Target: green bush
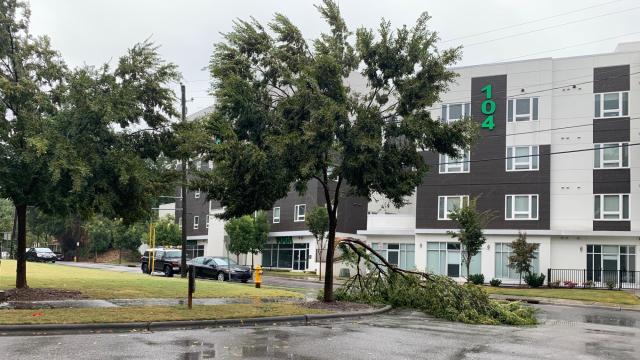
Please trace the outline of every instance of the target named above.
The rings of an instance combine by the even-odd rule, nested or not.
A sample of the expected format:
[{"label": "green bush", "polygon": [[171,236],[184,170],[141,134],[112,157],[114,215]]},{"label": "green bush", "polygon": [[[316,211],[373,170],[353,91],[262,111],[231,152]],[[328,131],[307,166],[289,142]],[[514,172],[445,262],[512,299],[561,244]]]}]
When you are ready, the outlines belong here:
[{"label": "green bush", "polygon": [[494,278],[490,280],[490,285],[494,287],[499,287],[502,283],[502,281],[500,279]]},{"label": "green bush", "polygon": [[553,288],[559,288],[560,286],[560,281],[553,281],[548,283],[548,287]]},{"label": "green bush", "polygon": [[541,273],[538,275],[534,273],[529,273],[524,276],[524,280],[526,284],[533,288],[537,288],[542,286],[544,285],[545,275]]},{"label": "green bush", "polygon": [[616,281],[612,280],[607,280],[606,283],[606,285],[609,290],[613,290],[614,289],[616,285]]},{"label": "green bush", "polygon": [[396,307],[418,309],[434,316],[448,320],[476,324],[492,324],[529,325],[537,323],[533,308],[519,303],[501,303],[490,299],[487,293],[480,287],[469,284],[461,285],[446,276],[431,275],[426,281],[414,275],[407,275],[403,276],[392,272],[388,275],[381,276],[379,272],[373,271],[365,275],[353,277],[342,286],[335,291],[335,300],[381,304],[388,304]]},{"label": "green bush", "polygon": [[471,276],[470,274],[468,278],[469,282],[470,282],[476,285],[480,285],[484,284],[484,275],[482,274],[472,274]]}]

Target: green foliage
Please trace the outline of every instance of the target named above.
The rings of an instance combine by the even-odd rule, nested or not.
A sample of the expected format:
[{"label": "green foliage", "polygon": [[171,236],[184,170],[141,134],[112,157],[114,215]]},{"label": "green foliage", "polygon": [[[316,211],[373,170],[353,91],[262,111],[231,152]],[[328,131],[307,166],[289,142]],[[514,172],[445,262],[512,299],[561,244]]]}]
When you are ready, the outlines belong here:
[{"label": "green foliage", "polygon": [[607,280],[605,283],[607,287],[609,290],[613,290],[616,286],[616,281],[612,280]]},{"label": "green foliage", "polygon": [[475,285],[480,285],[484,284],[484,275],[482,274],[472,274],[468,276],[468,281]]},{"label": "green foliage", "polygon": [[516,271],[520,276],[521,281],[523,274],[529,274],[533,266],[533,261],[536,257],[535,252],[538,248],[540,244],[528,243],[526,239],[526,233],[520,232],[517,239],[511,242],[511,248],[513,252],[513,255],[509,256],[509,262],[508,266]]},{"label": "green foliage", "polygon": [[90,253],[102,253],[108,250],[113,246],[114,238],[119,233],[116,222],[102,216],[96,216],[87,222],[84,227],[88,236]]},{"label": "green foliage", "polygon": [[14,209],[13,205],[10,200],[0,198],[0,233],[12,231],[14,214]]},{"label": "green foliage", "polygon": [[497,287],[499,287],[502,283],[502,281],[500,279],[494,278],[490,280],[490,286]]},{"label": "green foliage", "polygon": [[[155,227],[156,241],[156,246],[177,246],[181,244],[181,230],[179,225],[175,223],[174,217],[170,215],[170,216],[161,219],[157,222]],[[148,232],[145,238],[148,239]]]},{"label": "green foliage", "polygon": [[534,273],[528,273],[524,276],[524,280],[526,284],[533,288],[537,288],[542,286],[544,285],[545,275],[541,273],[539,275]]},{"label": "green foliage", "polygon": [[353,282],[351,287],[344,286],[335,291],[336,300],[388,304],[398,307],[418,309],[437,317],[449,320],[475,324],[531,325],[536,323],[533,308],[517,303],[501,303],[491,300],[488,295],[481,287],[469,284],[460,285],[446,276],[431,276],[430,280],[424,281],[413,275],[403,276],[392,272],[388,277],[380,277],[378,272],[371,272],[364,276],[363,283],[367,288],[360,287],[359,282]]},{"label": "green foliage", "polygon": [[[474,198],[467,204],[455,209],[449,214],[449,218],[455,222],[459,226],[459,231],[448,231],[447,233],[453,238],[457,238],[462,246],[462,259],[468,274],[470,273],[470,265],[472,258],[480,252],[486,240],[483,230],[492,218],[492,211],[477,212],[477,198]],[[467,281],[471,281],[470,276]]]},{"label": "green foliage", "polygon": [[236,255],[250,253],[256,254],[261,251],[268,238],[269,227],[265,212],[258,212],[255,217],[248,215],[228,220],[225,225],[225,230],[229,238],[227,246],[228,251]]},{"label": "green foliage", "polygon": [[327,212],[325,207],[316,207],[310,212],[306,215],[305,222],[309,230],[319,244],[323,243],[325,237],[329,227],[329,221]]}]

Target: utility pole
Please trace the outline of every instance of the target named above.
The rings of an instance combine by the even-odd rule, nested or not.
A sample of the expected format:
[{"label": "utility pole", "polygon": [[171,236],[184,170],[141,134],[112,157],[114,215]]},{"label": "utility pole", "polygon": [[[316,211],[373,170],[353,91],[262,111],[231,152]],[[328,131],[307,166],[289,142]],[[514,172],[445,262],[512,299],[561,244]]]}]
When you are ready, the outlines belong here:
[{"label": "utility pole", "polygon": [[[181,221],[182,222],[181,233],[182,237],[181,242],[182,251],[181,252],[181,264],[180,269],[182,279],[187,276],[186,254],[187,248],[187,198],[188,162],[189,160],[187,155],[182,159],[182,163],[181,200],[182,206]],[[186,123],[186,96],[185,85],[181,83],[181,104],[182,114],[181,121]]]}]

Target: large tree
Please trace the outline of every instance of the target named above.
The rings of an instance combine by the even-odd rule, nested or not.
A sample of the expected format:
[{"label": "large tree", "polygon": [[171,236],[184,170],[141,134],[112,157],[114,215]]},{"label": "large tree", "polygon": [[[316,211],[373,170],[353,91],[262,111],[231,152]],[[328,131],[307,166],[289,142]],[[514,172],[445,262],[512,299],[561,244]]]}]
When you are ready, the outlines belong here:
[{"label": "large tree", "polygon": [[223,42],[216,44],[209,66],[217,108],[210,119],[209,132],[222,140],[220,145],[212,144],[207,152],[216,165],[216,170],[201,177],[201,187],[225,207],[223,218],[231,218],[270,208],[292,188],[303,194],[309,181],[317,181],[321,186],[329,222],[324,297],[327,302],[333,299],[333,265],[339,202],[344,195],[369,196],[379,192],[400,207],[429,171],[420,151],[435,151],[457,157],[460,150],[470,144],[475,132],[475,125],[468,121],[446,124],[433,119],[429,110],[456,75],[449,67],[460,58],[460,48],[437,50],[437,33],[428,29],[429,16],[424,12],[412,28],[404,26],[395,30],[384,19],[377,31],[361,28],[354,33],[348,28],[335,1],[325,0],[317,9],[330,28],[310,43],[286,16],[278,13],[266,27],[255,20],[234,22],[233,30],[225,35]]},{"label": "large tree", "polygon": [[167,83],[180,79],[175,66],[162,61],[155,46],[147,42],[135,46],[120,58],[114,70],[107,65],[98,68],[86,67],[71,71],[67,69],[58,53],[51,48],[48,37],[33,37],[29,32],[29,8],[24,2],[16,0],[0,0],[0,117],[0,197],[10,198],[16,208],[18,223],[16,288],[27,287],[25,259],[27,206],[34,206],[46,213],[68,215],[90,216],[96,210],[110,217],[120,217],[129,222],[145,216],[150,210],[153,199],[166,185],[162,178],[164,168],[153,161],[159,154],[159,133],[155,131],[128,130],[133,126],[162,130],[176,113],[174,107],[175,97]]}]

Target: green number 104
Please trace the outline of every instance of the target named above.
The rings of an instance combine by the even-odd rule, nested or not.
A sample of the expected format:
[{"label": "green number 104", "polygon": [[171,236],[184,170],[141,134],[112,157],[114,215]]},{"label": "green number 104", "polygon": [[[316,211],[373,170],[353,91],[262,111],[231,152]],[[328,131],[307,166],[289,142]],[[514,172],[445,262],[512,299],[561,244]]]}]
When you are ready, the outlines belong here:
[{"label": "green number 104", "polygon": [[481,109],[482,113],[487,116],[481,125],[482,128],[488,128],[489,130],[493,130],[495,126],[494,119],[494,115],[496,108],[496,104],[492,97],[492,85],[488,84],[481,89],[481,91],[486,93],[486,100],[482,101]]}]

